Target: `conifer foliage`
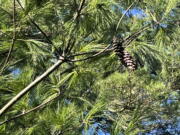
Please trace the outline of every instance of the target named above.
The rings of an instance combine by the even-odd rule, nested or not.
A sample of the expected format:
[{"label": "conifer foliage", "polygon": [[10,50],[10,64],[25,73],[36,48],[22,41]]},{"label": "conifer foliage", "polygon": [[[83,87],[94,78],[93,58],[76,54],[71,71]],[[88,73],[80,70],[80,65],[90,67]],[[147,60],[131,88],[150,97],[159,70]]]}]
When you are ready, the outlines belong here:
[{"label": "conifer foliage", "polygon": [[179,110],[180,70],[180,29],[179,24],[180,6],[179,0],[0,0],[0,135],[100,135],[104,134],[117,135],[165,134],[178,135],[180,131],[178,127],[179,123],[178,115]]}]

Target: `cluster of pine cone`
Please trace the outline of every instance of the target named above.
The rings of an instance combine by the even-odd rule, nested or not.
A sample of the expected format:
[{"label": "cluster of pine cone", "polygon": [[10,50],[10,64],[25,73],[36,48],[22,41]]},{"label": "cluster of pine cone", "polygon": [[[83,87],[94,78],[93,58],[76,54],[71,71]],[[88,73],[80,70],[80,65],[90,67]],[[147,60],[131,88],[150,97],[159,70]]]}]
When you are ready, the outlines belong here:
[{"label": "cluster of pine cone", "polygon": [[133,71],[137,69],[137,64],[136,62],[132,57],[125,49],[123,46],[123,39],[117,38],[119,37],[114,37],[112,43],[112,44],[114,48],[114,50],[119,59],[121,63],[131,71]]}]

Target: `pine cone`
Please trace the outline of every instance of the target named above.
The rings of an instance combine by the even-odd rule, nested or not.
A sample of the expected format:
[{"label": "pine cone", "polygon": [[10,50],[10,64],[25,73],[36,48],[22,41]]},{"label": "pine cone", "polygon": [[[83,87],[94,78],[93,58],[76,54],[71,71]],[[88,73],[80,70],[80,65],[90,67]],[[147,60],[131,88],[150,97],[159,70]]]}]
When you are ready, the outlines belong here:
[{"label": "pine cone", "polygon": [[116,37],[114,37],[113,40],[112,45],[113,43],[114,50],[119,59],[122,64],[130,70],[133,71],[137,69],[137,64],[129,53],[125,50],[123,46],[122,47],[123,40]]}]

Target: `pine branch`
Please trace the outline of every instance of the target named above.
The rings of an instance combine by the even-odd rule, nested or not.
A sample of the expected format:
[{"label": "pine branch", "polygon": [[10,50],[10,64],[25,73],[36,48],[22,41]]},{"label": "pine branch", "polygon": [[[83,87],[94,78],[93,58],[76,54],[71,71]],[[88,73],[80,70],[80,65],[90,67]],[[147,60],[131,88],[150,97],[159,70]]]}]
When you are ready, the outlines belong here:
[{"label": "pine branch", "polygon": [[122,41],[123,43],[122,42],[123,46],[127,47],[130,43],[136,39],[137,39],[137,38],[139,35],[150,27],[150,25],[146,25],[148,26],[145,26],[140,29],[136,32],[132,34],[126,38]]},{"label": "pine branch", "polygon": [[36,111],[43,108],[43,107],[54,100],[61,95],[59,94],[57,95],[53,98],[35,107],[27,111],[22,113],[15,116],[0,123],[0,125],[2,125],[16,119],[26,115],[27,114],[32,113],[30,112]]},{"label": "pine branch", "polygon": [[[68,58],[73,58],[71,57],[86,55],[93,54],[95,55],[82,59],[76,60],[69,60],[72,62],[76,62],[90,59],[102,54],[106,52],[110,52],[113,51],[114,48],[108,49],[111,45],[111,44],[106,47],[106,48],[99,52],[95,51],[85,52],[72,55],[67,57]],[[136,32],[126,38],[122,41],[123,46],[127,46],[126,47],[134,40],[143,32],[149,28],[149,24],[148,26],[146,26],[142,28]],[[93,53],[97,53],[95,54]]]},{"label": "pine branch", "polygon": [[42,75],[38,77],[26,87],[22,90],[14,97],[5,105],[1,108],[0,112],[0,116],[2,116],[2,114],[3,114],[12,106],[19,100],[28,92],[35,86],[39,83],[50,74],[58,68],[61,64],[65,62],[64,57],[60,57],[62,58],[55,63],[55,64],[45,71]]},{"label": "pine branch", "polygon": [[75,13],[74,20],[78,20],[77,19],[80,15],[83,8],[83,4],[84,5],[86,0],[82,0],[76,14]]},{"label": "pine branch", "polygon": [[1,7],[0,8],[0,9],[4,11],[6,13],[12,18],[14,16],[6,10]]},{"label": "pine branch", "polygon": [[[65,61],[64,57],[60,56],[62,57],[51,67],[44,72],[41,76],[37,78],[32,82],[25,88],[13,98],[4,106],[1,108],[0,112],[0,116],[6,112],[4,111],[6,111],[19,100],[28,92],[35,86],[39,83],[51,73],[55,70]],[[78,10],[78,14],[80,14],[81,11],[84,3],[85,3],[85,0],[82,0],[82,1]],[[41,32],[45,34],[44,36],[47,37],[45,33],[39,28],[41,27],[37,27],[39,25],[35,25]],[[17,0],[17,1],[23,10],[24,10],[24,9],[19,1],[20,0]],[[29,17],[31,19],[29,20],[35,23],[32,24],[37,24]],[[76,19],[78,18],[76,17],[75,17]]]},{"label": "pine branch", "polygon": [[[34,20],[28,15],[27,15],[30,21],[42,34],[46,39],[48,42],[48,43],[52,44],[52,42],[48,37],[46,34]],[[25,12],[25,10],[20,1],[18,0],[17,1],[22,10]]]},{"label": "pine branch", "polygon": [[10,59],[14,46],[16,38],[16,18],[15,20],[16,12],[16,0],[14,0],[13,3],[13,34],[11,46],[9,50],[8,54],[6,58],[3,66],[0,72],[0,75],[6,67],[6,66]]},{"label": "pine branch", "polygon": [[[102,54],[106,52],[112,51],[115,48],[109,49],[108,49],[111,45],[111,44],[106,47],[106,48],[99,52],[89,57],[82,59],[74,60],[70,60],[66,59],[63,57],[61,57],[61,59],[51,67],[47,70],[39,77],[36,79],[25,88],[13,98],[0,110],[0,116],[19,100],[21,97],[29,91],[30,91],[32,87],[33,87],[43,80],[46,77],[60,66],[63,62],[67,61],[74,62],[83,61],[93,58]],[[136,35],[142,32],[142,30],[139,30],[137,33],[133,34],[127,38],[127,42],[128,41],[130,40],[131,42],[133,38],[134,40],[134,35]]]},{"label": "pine branch", "polygon": [[[69,60],[72,62],[76,62],[83,61],[93,58],[102,54],[106,52],[112,51],[114,49],[108,49],[111,45],[111,44],[106,47],[106,48],[99,52],[93,55],[86,58],[75,60]],[[85,54],[85,53],[84,52],[84,54]],[[86,54],[87,54],[87,53],[86,52]]]},{"label": "pine branch", "polygon": [[[70,31],[69,33],[70,33],[68,37],[67,48],[66,46],[65,53],[70,53],[70,52],[72,49],[75,43],[74,41],[73,44],[70,44],[70,42],[72,39],[72,34],[74,30],[72,27]],[[78,9],[74,17],[74,20],[72,21],[78,21],[78,19],[80,15],[86,0],[82,0]]]},{"label": "pine branch", "polygon": [[[28,15],[28,17],[31,23],[40,31],[47,41],[48,43],[52,45],[57,52],[59,51],[57,51],[58,49],[56,47],[52,42],[47,35],[41,28],[31,17],[31,16]],[[22,5],[20,1],[18,0],[17,1],[23,11],[25,12],[25,10]]]},{"label": "pine branch", "polygon": [[136,0],[126,9],[126,10],[119,20],[117,26],[116,27],[116,31],[117,31],[120,24],[123,18],[133,5],[135,4]]}]

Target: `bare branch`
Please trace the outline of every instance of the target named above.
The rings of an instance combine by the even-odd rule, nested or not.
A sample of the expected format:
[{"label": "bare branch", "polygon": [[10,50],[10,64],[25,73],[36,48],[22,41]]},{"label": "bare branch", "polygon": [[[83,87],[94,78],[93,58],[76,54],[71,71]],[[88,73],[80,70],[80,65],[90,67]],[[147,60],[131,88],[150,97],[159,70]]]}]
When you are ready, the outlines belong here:
[{"label": "bare branch", "polygon": [[85,55],[94,54],[99,52],[97,51],[88,51],[90,52],[85,52],[74,54],[70,56],[68,56],[68,58],[72,58],[72,57]]}]

